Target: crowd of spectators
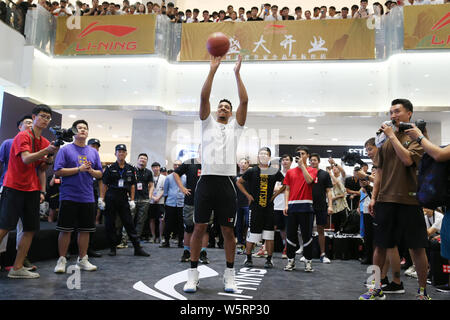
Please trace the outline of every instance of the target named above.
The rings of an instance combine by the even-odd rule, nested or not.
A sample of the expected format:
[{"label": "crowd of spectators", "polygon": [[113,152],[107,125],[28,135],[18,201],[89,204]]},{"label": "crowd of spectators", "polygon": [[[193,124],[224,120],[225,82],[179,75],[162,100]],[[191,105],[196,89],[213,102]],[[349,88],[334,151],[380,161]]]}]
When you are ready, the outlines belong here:
[{"label": "crowd of spectators", "polygon": [[[228,5],[226,10],[211,11],[195,8],[182,11],[171,2],[166,5],[164,0],[161,4],[150,2],[137,2],[131,5],[129,0],[123,0],[122,4],[105,1],[93,0],[92,4],[84,3],[78,0],[74,5],[66,0],[55,1],[39,0],[39,4],[55,16],[80,15],[129,15],[154,14],[167,16],[171,22],[178,23],[228,22],[261,21],[304,20],[339,19],[363,18],[373,15],[388,15],[392,8],[399,6],[449,3],[450,0],[410,0],[386,1],[383,6],[380,2],[374,2],[370,8],[367,0],[360,1],[359,5],[355,4],[350,7],[337,8],[333,6],[321,6],[306,10],[299,6],[294,9],[286,7],[279,8],[276,4],[266,3],[259,8],[255,7],[248,8],[240,7],[236,10],[232,5]],[[15,3],[9,0],[0,0],[0,19],[6,22],[7,18],[7,8],[17,8],[25,17],[27,10],[31,7],[36,7],[32,0],[17,0]]]}]

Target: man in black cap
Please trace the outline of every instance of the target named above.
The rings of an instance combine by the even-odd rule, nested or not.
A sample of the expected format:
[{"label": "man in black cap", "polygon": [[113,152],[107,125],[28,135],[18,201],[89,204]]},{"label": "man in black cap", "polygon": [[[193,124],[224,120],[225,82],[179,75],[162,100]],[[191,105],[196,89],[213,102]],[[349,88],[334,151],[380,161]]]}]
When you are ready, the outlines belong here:
[{"label": "man in black cap", "polygon": [[[97,225],[101,218],[101,214],[98,211],[98,203],[99,193],[101,182],[101,178],[99,181],[95,178],[93,178],[93,182],[94,196],[96,208],[95,210],[96,214],[96,219]],[[94,240],[94,236],[92,235],[89,239],[89,245],[87,253],[88,256],[98,258],[102,256],[102,254],[93,250],[94,246],[93,244]],[[88,146],[89,146],[95,149],[99,152],[99,149],[101,145],[99,140],[94,138],[88,140]]]},{"label": "man in black cap", "polygon": [[110,256],[116,256],[116,246],[120,243],[121,237],[121,227],[118,231],[115,225],[116,217],[118,215],[135,249],[134,256],[151,256],[143,250],[139,243],[137,233],[133,223],[130,209],[134,209],[135,205],[134,201],[136,178],[136,172],[134,167],[126,163],[125,159],[127,155],[127,149],[124,144],[120,144],[115,147],[116,162],[106,167],[103,177],[103,187],[101,191],[101,195],[98,202],[100,208],[104,207],[105,213],[105,224],[107,236],[110,243]]}]

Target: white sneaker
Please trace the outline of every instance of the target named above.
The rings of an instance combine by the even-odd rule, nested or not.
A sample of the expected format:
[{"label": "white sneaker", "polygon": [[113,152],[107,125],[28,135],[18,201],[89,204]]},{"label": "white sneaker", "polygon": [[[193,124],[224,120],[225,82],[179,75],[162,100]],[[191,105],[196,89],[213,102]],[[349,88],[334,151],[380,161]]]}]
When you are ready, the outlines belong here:
[{"label": "white sneaker", "polygon": [[303,255],[299,260],[301,262],[302,262],[306,263],[306,259]]},{"label": "white sneaker", "polygon": [[314,271],[312,267],[312,260],[305,260],[305,272],[312,272]]},{"label": "white sneaker", "polygon": [[12,267],[10,270],[8,274],[8,277],[10,278],[25,279],[29,279],[38,278],[41,276],[37,273],[29,271],[23,267],[21,269],[15,270]]},{"label": "white sneaker", "polygon": [[238,289],[235,282],[235,269],[233,268],[226,268],[224,274],[223,279],[224,287],[224,291],[229,293],[233,293],[237,292]]},{"label": "white sneaker", "polygon": [[58,259],[57,264],[54,270],[55,273],[65,273],[66,271],[66,265],[67,261],[65,257],[63,256],[62,256]]},{"label": "white sneaker", "polygon": [[295,258],[291,259],[288,258],[288,263],[285,267],[284,270],[287,271],[291,271],[295,270]]},{"label": "white sneaker", "polygon": [[97,270],[97,266],[91,264],[88,260],[88,256],[86,254],[81,260],[78,256],[77,262],[77,266],[82,270],[89,271],[95,271]]},{"label": "white sneaker", "polygon": [[327,255],[323,255],[320,257],[320,261],[325,264],[330,264],[331,262],[331,260],[327,257],[325,256]]},{"label": "white sneaker", "polygon": [[410,266],[405,272],[405,275],[411,277],[413,277],[414,273],[416,273],[415,266],[414,265]]},{"label": "white sneaker", "polygon": [[189,269],[188,270],[188,279],[185,285],[184,286],[184,292],[191,293],[195,293],[197,290],[199,282],[199,270],[198,272],[197,268],[191,268]]}]

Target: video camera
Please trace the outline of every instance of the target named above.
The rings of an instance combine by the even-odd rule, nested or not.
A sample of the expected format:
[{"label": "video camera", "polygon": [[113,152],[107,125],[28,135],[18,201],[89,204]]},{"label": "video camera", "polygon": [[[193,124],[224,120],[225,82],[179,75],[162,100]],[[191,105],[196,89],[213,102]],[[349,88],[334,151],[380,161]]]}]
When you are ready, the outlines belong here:
[{"label": "video camera", "polygon": [[344,156],[341,159],[343,163],[347,166],[354,166],[358,163],[361,167],[366,164],[365,163],[361,158],[359,154],[358,153],[354,153],[344,152]]},{"label": "video camera", "polygon": [[62,129],[62,128],[58,126],[53,126],[55,127],[50,127],[49,130],[55,135],[56,139],[54,145],[58,147],[64,145],[65,142],[72,142],[73,140],[73,136],[77,134],[78,132],[77,128],[76,127],[72,127],[68,129]]},{"label": "video camera", "polygon": [[[399,125],[399,132],[404,132],[405,130],[412,129],[413,127],[413,123],[400,122]],[[425,130],[426,126],[426,122],[422,119],[418,119],[414,124],[415,124],[417,128],[419,128],[422,132]]]}]

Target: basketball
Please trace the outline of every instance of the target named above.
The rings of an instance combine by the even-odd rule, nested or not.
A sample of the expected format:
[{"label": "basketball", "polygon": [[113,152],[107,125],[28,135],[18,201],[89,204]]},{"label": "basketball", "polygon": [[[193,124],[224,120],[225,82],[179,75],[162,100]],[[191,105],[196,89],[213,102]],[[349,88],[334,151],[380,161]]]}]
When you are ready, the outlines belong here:
[{"label": "basketball", "polygon": [[230,45],[230,43],[228,37],[224,34],[220,32],[217,32],[210,35],[207,41],[207,49],[209,53],[213,56],[217,57],[219,56],[223,56],[228,52]]}]

